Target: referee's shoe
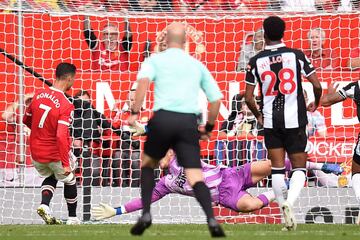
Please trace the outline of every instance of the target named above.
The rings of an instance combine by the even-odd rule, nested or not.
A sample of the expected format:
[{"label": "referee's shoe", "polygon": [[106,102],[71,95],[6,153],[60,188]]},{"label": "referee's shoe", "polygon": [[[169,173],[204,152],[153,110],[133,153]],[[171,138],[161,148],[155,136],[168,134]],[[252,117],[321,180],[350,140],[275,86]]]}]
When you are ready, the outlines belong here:
[{"label": "referee's shoe", "polygon": [[131,228],[130,233],[133,235],[138,235],[138,236],[142,235],[145,230],[151,226],[152,222],[151,214],[150,213],[146,213],[140,217],[135,225]]},{"label": "referee's shoe", "polygon": [[[138,219],[137,223],[132,227],[130,231],[132,235],[137,235],[139,236],[143,234],[145,230],[151,226],[152,222],[151,216],[150,213],[146,213]],[[208,227],[211,235],[213,237],[226,237],[220,225],[215,219],[209,219],[208,223]]]},{"label": "referee's shoe", "polygon": [[208,220],[208,226],[211,236],[215,238],[216,237],[226,237],[226,236],[219,223],[213,218]]}]

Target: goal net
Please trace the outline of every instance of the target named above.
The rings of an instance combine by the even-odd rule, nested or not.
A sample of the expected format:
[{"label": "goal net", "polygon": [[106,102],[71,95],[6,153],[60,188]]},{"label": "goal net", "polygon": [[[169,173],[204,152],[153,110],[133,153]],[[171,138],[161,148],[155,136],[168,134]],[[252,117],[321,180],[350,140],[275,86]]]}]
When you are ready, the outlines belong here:
[{"label": "goal net", "polygon": [[[85,221],[91,221],[90,207],[103,201],[117,207],[139,196],[140,155],[145,138],[131,138],[128,133],[127,119],[132,89],[135,89],[136,74],[143,60],[167,47],[162,40],[167,27],[172,21],[182,21],[186,26],[187,39],[186,49],[191,55],[205,63],[216,79],[224,96],[214,134],[210,141],[201,143],[201,155],[204,161],[214,164],[222,164],[232,167],[266,159],[267,155],[262,136],[262,130],[253,124],[253,120],[246,112],[241,95],[245,88],[245,71],[248,59],[263,48],[261,25],[266,16],[277,14],[286,20],[285,45],[307,51],[317,68],[318,75],[324,89],[333,81],[339,82],[340,86],[359,79],[359,71],[354,64],[354,59],[359,59],[359,7],[355,1],[330,1],[321,5],[296,1],[282,5],[280,1],[190,1],[186,0],[166,1],[75,1],[35,0],[19,1],[1,0],[0,5],[0,48],[4,50],[0,56],[0,224],[42,223],[36,213],[36,209],[40,203],[42,180],[32,165],[29,146],[29,130],[21,124],[24,108],[31,98],[35,90],[49,86],[41,79],[53,82],[55,67],[61,62],[70,62],[76,65],[78,71],[73,89],[68,94],[88,101],[92,104],[76,108],[72,133],[74,140],[73,149],[78,158],[78,166],[76,170],[78,189],[78,216]],[[318,170],[309,170],[306,186],[295,206],[295,213],[299,222],[351,223],[359,210],[349,180],[353,147],[357,137],[356,107],[350,100],[327,108],[319,107],[319,114],[310,127],[309,160],[314,163],[339,163],[344,169],[343,175],[326,174]],[[153,205],[154,221],[166,223],[205,223],[205,218],[195,199],[171,193]],[[259,211],[249,214],[236,213],[219,206],[214,207],[217,218],[228,223],[281,223],[281,214],[275,202]],[[59,183],[51,204],[54,216],[67,219],[67,212],[62,187]],[[152,89],[147,96],[140,119],[143,125],[148,121],[153,101]],[[255,195],[268,190],[272,181],[266,178],[248,191]],[[125,223],[134,221],[140,213],[135,212],[114,218],[110,221]],[[35,75],[20,69],[11,57],[12,55],[35,71]],[[303,82],[310,102],[314,98],[311,86],[308,82]],[[200,101],[205,123],[207,101],[202,97]],[[111,130],[109,122],[115,128],[121,128],[123,133]],[[167,173],[158,169],[157,179]]]}]

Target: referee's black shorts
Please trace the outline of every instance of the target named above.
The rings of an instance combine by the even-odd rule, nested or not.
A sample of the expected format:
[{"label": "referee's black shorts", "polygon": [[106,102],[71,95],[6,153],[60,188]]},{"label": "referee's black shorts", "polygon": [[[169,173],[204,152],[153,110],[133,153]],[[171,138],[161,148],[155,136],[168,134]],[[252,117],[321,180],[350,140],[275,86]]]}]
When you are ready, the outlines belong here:
[{"label": "referee's black shorts", "polygon": [[289,129],[281,128],[277,128],[273,129],[269,128],[264,128],[265,145],[267,149],[284,148],[288,154],[291,154],[305,152],[305,150],[307,143],[306,127],[293,128]]},{"label": "referee's black shorts", "polygon": [[180,113],[163,110],[159,110],[154,113],[153,117],[149,120],[147,127],[148,128],[147,137],[144,147],[144,152],[151,157],[158,160],[164,157],[169,148],[171,148],[175,151],[179,165],[185,168],[201,168],[200,157],[199,135],[197,125],[197,118],[195,114]]}]

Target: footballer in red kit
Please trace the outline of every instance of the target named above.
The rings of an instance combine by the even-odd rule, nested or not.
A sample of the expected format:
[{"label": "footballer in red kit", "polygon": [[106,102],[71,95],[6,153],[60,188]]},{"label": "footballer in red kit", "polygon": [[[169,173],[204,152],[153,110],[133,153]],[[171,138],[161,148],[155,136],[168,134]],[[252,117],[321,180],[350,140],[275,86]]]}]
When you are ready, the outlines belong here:
[{"label": "footballer in red kit", "polygon": [[32,103],[26,110],[24,122],[32,131],[30,138],[31,155],[34,160],[41,163],[45,163],[61,161],[63,167],[69,167],[69,154],[70,148],[69,129],[68,127],[70,126],[74,108],[73,104],[68,100],[62,91],[52,87],[37,91],[34,96]]},{"label": "footballer in red kit", "polygon": [[69,127],[71,123],[74,109],[73,105],[64,94],[73,86],[76,71],[76,67],[68,63],[60,63],[56,69],[56,79],[53,86],[47,89],[38,90],[35,94],[32,101],[26,110],[23,122],[31,129],[30,142],[30,147],[33,164],[40,176],[45,178],[42,184],[41,191],[42,196],[41,200],[41,204],[36,211],[46,224],[59,224],[63,223],[52,215],[49,205],[55,191],[58,180],[64,183],[64,197],[67,203],[69,217],[66,224],[79,224],[80,222],[76,216],[77,200],[77,195],[76,180],[73,171],[75,168],[75,159],[70,150],[71,144],[70,140]]}]

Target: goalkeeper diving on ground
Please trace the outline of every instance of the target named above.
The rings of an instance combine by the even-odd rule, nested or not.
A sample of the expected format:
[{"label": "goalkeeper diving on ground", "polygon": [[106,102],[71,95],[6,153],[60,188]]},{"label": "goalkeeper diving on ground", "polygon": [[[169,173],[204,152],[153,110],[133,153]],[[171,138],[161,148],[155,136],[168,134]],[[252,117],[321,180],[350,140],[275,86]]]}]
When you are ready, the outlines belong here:
[{"label": "goalkeeper diving on ground", "polygon": [[[238,212],[250,212],[258,210],[266,206],[276,198],[272,190],[262,193],[256,197],[247,192],[247,189],[256,186],[257,183],[261,181],[271,173],[271,162],[267,160],[243,164],[245,165],[241,166],[229,168],[223,165],[215,166],[202,162],[202,169],[206,184],[210,190],[213,204],[222,206]],[[160,168],[168,168],[169,172],[168,174],[160,178],[155,187],[151,199],[152,203],[157,201],[171,193],[176,193],[193,197],[193,193],[184,173],[184,169],[178,165],[175,154],[170,149],[168,153],[160,162]],[[133,212],[142,209],[141,198],[136,198],[120,206],[115,208],[103,203],[96,207],[93,207],[91,212],[93,217],[97,220],[101,220],[110,218],[116,215],[120,215]],[[340,174],[343,170],[338,164],[328,164],[307,162],[307,168],[314,170],[321,170],[328,173]],[[291,171],[291,164],[289,160],[286,160],[286,171]]]}]

